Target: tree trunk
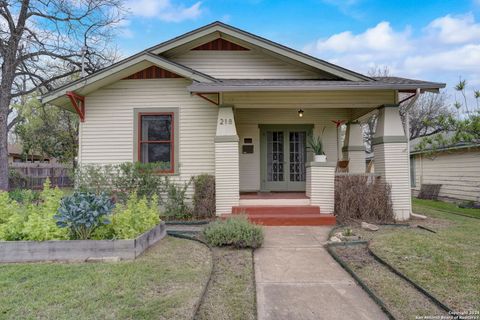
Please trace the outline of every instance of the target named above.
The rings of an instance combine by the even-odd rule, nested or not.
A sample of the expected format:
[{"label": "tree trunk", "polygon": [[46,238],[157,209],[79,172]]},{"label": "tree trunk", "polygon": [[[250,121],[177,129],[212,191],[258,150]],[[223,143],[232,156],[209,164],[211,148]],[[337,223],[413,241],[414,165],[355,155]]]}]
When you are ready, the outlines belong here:
[{"label": "tree trunk", "polygon": [[8,113],[9,102],[6,98],[2,92],[0,96],[0,191],[8,191],[9,187],[9,181],[8,158],[8,150],[7,146],[8,142],[8,133],[7,129]]},{"label": "tree trunk", "polygon": [[[13,54],[6,54],[2,66],[0,90],[0,191],[8,191],[9,187],[8,151],[8,121],[9,109],[11,101],[11,91],[14,78],[15,67]],[[12,50],[8,53],[15,52],[15,50]]]}]

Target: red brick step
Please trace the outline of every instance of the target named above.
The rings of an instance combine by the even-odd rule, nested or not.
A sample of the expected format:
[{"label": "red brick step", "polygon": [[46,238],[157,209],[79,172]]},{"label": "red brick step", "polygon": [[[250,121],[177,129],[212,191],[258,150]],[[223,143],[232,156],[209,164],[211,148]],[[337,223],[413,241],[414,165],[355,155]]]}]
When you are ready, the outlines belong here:
[{"label": "red brick step", "polygon": [[336,224],[335,216],[320,213],[320,207],[316,206],[277,206],[260,205],[256,206],[237,206],[232,208],[232,215],[246,214],[249,220],[254,223],[269,226],[309,226],[332,225]]}]

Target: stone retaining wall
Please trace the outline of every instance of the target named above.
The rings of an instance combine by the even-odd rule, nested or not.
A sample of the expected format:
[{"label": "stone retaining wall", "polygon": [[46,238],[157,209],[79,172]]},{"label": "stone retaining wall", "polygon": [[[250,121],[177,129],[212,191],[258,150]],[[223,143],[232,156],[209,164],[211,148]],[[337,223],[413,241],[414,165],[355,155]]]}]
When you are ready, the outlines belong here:
[{"label": "stone retaining wall", "polygon": [[159,225],[141,235],[135,239],[121,240],[69,240],[33,241],[0,241],[0,263],[13,262],[29,262],[52,261],[78,261],[110,259],[133,260],[141,254],[148,248],[166,236],[166,227],[163,221]]}]

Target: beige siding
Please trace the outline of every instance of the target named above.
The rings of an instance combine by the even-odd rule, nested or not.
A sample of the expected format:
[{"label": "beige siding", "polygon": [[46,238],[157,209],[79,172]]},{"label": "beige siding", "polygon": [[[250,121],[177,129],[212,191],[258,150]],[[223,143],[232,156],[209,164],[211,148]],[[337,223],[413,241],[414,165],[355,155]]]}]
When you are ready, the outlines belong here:
[{"label": "beige siding", "polygon": [[228,79],[314,79],[331,77],[329,75],[316,73],[298,66],[280,60],[253,50],[248,51],[190,51],[177,57],[170,58],[171,60],[217,78]]},{"label": "beige siding", "polygon": [[308,191],[307,193],[310,199],[312,205],[317,205],[321,207],[322,213],[329,214],[333,214],[335,202],[334,198],[335,172],[335,166],[312,166],[307,168],[306,172],[307,176],[307,187]]},{"label": "beige siding", "polygon": [[416,183],[413,191],[417,192],[421,189],[421,184],[442,184],[439,195],[441,198],[465,200],[480,201],[480,148],[475,149],[451,151],[439,153],[434,156],[419,155],[415,155],[414,167]]},{"label": "beige siding", "polygon": [[117,163],[134,160],[134,108],[179,108],[179,159],[175,159],[179,164],[180,177],[184,180],[201,173],[214,173],[214,140],[218,108],[198,97],[192,96],[186,91],[186,86],[192,82],[182,79],[157,79],[153,80],[123,80],[93,93],[86,98],[86,121],[80,125],[80,146],[79,159],[82,164],[100,164]]},{"label": "beige siding", "polygon": [[391,195],[394,213],[397,220],[404,220],[409,218],[411,209],[410,177],[408,173],[409,164],[406,143],[384,143],[384,144],[373,145],[375,166],[375,173],[377,173],[381,176],[382,180],[390,184],[391,188]]},{"label": "beige siding", "polygon": [[238,142],[215,142],[215,166],[216,188],[216,215],[231,213],[232,206],[237,206],[239,203],[239,174],[238,169],[239,165],[238,148]]},{"label": "beige siding", "polygon": [[[325,152],[329,161],[337,161],[337,138],[335,125],[330,121],[336,119],[343,119],[348,120],[350,113],[348,109],[311,109],[305,110],[304,117],[299,118],[297,114],[297,109],[236,109],[235,119],[237,126],[237,131],[240,138],[240,191],[254,191],[260,189],[260,135],[259,124],[314,124],[314,134],[319,135],[325,127],[324,137]],[[241,154],[241,148],[244,138],[252,138],[254,145],[254,154]]]}]

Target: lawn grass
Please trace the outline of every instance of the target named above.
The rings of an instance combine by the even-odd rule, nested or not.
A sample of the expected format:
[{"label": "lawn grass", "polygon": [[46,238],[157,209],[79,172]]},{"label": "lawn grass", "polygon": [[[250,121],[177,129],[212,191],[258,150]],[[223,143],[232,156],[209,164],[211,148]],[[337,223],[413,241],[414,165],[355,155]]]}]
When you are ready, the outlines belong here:
[{"label": "lawn grass", "polygon": [[190,319],[210,271],[212,262],[208,248],[196,242],[166,237],[135,261],[125,261],[113,263],[54,263],[8,264],[0,265],[0,319]]},{"label": "lawn grass", "polygon": [[444,211],[457,214],[480,218],[480,209],[459,208],[456,204],[440,201],[433,200],[413,199],[414,209],[424,210],[427,209],[437,209],[437,211]]},{"label": "lawn grass", "polygon": [[480,310],[480,220],[456,215],[444,211],[458,212],[458,208],[454,209],[448,204],[421,200],[414,200],[414,212],[428,216],[427,220],[414,222],[434,229],[438,233],[432,233],[416,228],[400,228],[390,229],[390,232],[381,232],[373,236],[370,246],[373,251],[403,273],[423,287],[455,311]]},{"label": "lawn grass", "polygon": [[253,275],[252,253],[250,249],[242,249],[242,250],[224,247],[220,248],[213,248],[215,262],[215,266],[211,282],[199,311],[198,320],[252,320],[256,319],[255,290],[254,276]]},{"label": "lawn grass", "polygon": [[425,296],[418,291],[412,286],[378,262],[369,254],[366,245],[344,246],[333,247],[333,249],[340,258],[345,261],[360,279],[373,291],[376,296],[380,298],[394,317],[398,320],[405,320],[412,319],[416,317],[435,316],[448,316],[448,314],[433,303]]}]

